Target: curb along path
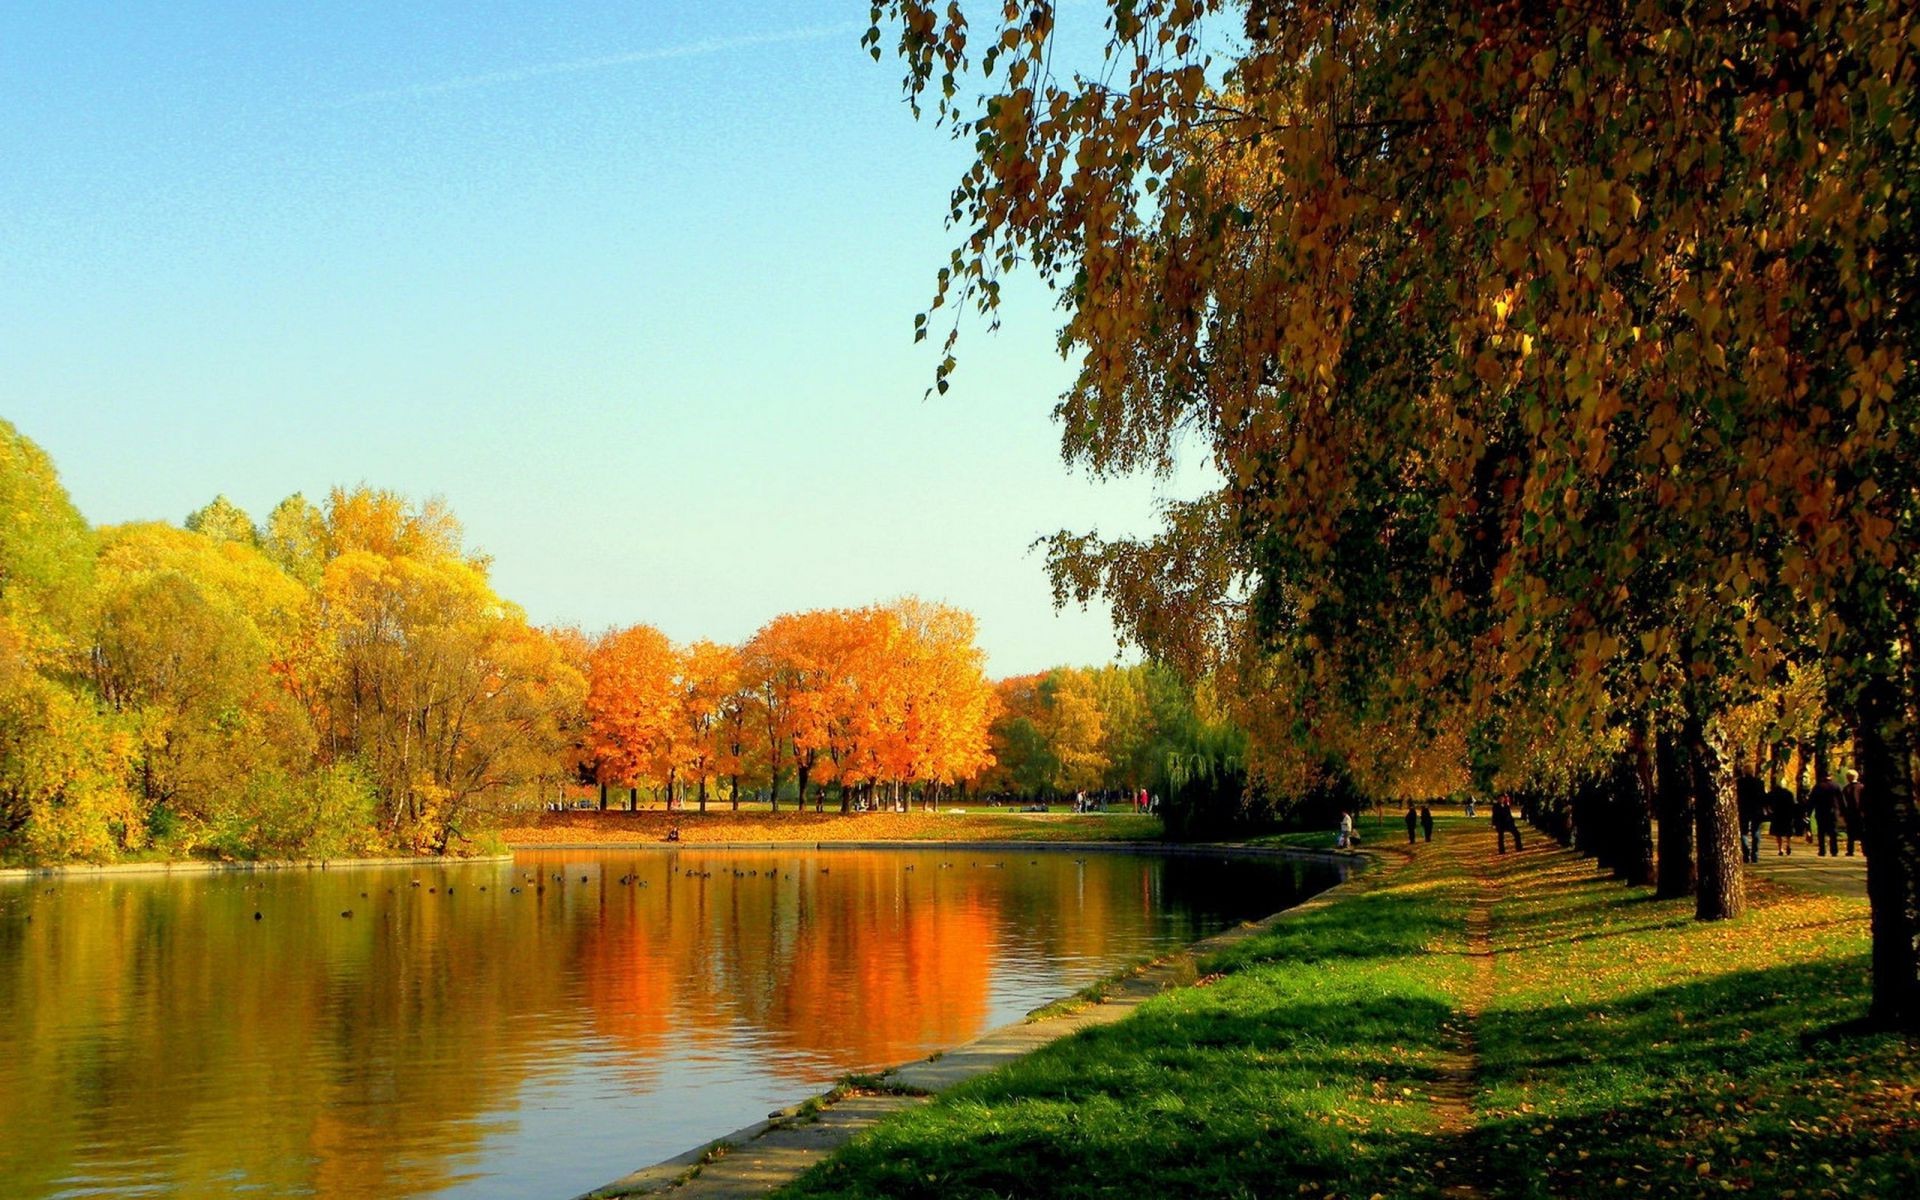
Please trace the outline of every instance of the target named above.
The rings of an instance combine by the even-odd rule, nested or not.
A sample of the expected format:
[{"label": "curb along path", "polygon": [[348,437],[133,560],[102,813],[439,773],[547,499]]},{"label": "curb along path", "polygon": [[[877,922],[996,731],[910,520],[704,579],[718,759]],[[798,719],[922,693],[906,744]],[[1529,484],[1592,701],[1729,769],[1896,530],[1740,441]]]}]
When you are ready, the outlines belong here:
[{"label": "curb along path", "polygon": [[582,1200],[670,1193],[675,1200],[732,1200],[763,1196],[785,1184],[891,1114],[927,1103],[932,1095],[989,1072],[1073,1033],[1118,1022],[1155,995],[1196,981],[1198,960],[1226,949],[1290,917],[1329,906],[1408,861],[1400,855],[1367,856],[1350,879],[1281,912],[1207,938],[1099,988],[1100,999],[1062,1013],[1007,1025],[954,1049],[871,1076],[859,1077],[854,1087],[829,1092],[676,1157],[642,1169],[584,1195]]}]

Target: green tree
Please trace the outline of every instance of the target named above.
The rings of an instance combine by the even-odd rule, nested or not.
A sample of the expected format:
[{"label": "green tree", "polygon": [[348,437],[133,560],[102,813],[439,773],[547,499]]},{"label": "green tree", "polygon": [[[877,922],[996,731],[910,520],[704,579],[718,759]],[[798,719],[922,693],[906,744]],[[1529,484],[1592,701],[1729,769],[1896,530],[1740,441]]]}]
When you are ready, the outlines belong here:
[{"label": "green tree", "polygon": [[228,541],[250,546],[258,546],[261,540],[260,533],[247,513],[222,494],[185,518],[184,527],[213,541]]}]

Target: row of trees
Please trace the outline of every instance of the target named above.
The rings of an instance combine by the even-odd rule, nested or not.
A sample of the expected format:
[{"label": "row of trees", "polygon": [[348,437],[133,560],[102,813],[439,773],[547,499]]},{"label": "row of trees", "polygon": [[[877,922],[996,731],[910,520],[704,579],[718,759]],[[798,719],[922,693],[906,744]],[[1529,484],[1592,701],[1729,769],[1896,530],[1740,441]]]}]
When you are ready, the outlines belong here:
[{"label": "row of trees", "polygon": [[1912,363],[1920,282],[1920,35],[1912,7],[1853,0],[1665,6],[1378,4],[1112,0],[1104,69],[1056,73],[1055,4],[979,5],[896,0],[876,6],[871,49],[895,30],[908,88],[977,150],[951,198],[958,242],[935,301],[994,309],[1004,272],[1027,266],[1059,290],[1080,375],[1058,407],[1066,458],[1098,474],[1169,469],[1177,446],[1199,441],[1225,481],[1215,493],[1170,508],[1157,535],[1120,542],[1062,532],[1050,560],[1062,598],[1107,597],[1132,636],[1159,656],[1217,668],[1249,733],[1253,773],[1271,798],[1297,795],[1332,769],[1377,796],[1452,755],[1473,788],[1529,791],[1540,805],[1601,793],[1635,839],[1660,811],[1662,879],[1692,881],[1701,918],[1735,917],[1744,907],[1728,775],[1795,688],[1816,688],[1831,747],[1850,742],[1864,786],[1877,1017],[1920,1028],[1920,670],[1920,504],[1920,376]]},{"label": "row of trees", "polygon": [[791,780],[797,805],[824,805],[826,787],[836,785],[843,812],[856,802],[905,804],[913,794],[930,803],[991,765],[987,731],[996,709],[970,613],[946,606],[907,598],[891,604],[781,615],[738,647],[701,641],[677,648],[655,628],[639,625],[607,634],[587,647],[586,727],[578,761],[582,777],[600,785],[603,808],[608,784],[659,789],[670,806],[691,793],[704,812],[711,784],[724,783],[726,799],[737,809],[744,789],[765,789],[777,812],[782,789]]},{"label": "row of trees", "polygon": [[738,648],[702,641],[681,648],[647,625],[589,637],[574,629],[538,629],[490,587],[487,559],[464,548],[460,527],[446,507],[367,488],[335,489],[320,506],[293,495],[259,524],[223,497],[188,516],[184,528],[154,523],[91,529],[74,508],[44,452],[0,421],[0,853],[39,861],[104,860],[133,854],[340,855],[388,850],[440,850],[503,813],[581,783],[651,789],[704,806],[716,788],[736,807],[747,789],[822,804],[830,785],[841,803],[932,801],[993,765],[988,730],[998,711],[969,613],[917,600],[779,616]]},{"label": "row of trees", "polygon": [[559,639],[533,627],[489,586],[486,560],[463,549],[459,526],[442,505],[411,505],[387,491],[337,489],[319,506],[293,495],[258,526],[223,498],[189,516],[184,529],[155,523],[91,529],[75,510],[44,453],[0,421],[0,681],[0,851],[45,860],[112,858],[129,852],[334,855],[379,847],[442,848],[486,805],[551,770],[567,745],[566,719],[583,701],[587,682]]}]

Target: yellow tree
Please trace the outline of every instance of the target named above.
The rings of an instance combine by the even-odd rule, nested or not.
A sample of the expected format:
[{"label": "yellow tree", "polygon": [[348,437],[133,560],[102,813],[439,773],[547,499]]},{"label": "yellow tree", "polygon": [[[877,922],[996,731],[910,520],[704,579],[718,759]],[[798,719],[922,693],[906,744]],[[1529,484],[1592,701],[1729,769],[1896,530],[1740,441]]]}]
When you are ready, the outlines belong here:
[{"label": "yellow tree", "polygon": [[154,523],[104,530],[98,571],[99,615],[92,663],[94,684],[106,705],[128,722],[138,747],[132,784],[156,829],[172,834],[180,851],[207,840],[227,851],[296,849],[316,832],[299,808],[305,803],[297,779],[311,770],[316,747],[309,692],[320,657],[313,643],[314,597],[239,535],[217,537]]},{"label": "yellow tree", "polygon": [[975,643],[977,623],[971,612],[907,597],[889,606],[905,650],[901,656],[900,740],[901,756],[892,768],[895,778],[924,784],[928,804],[936,804],[941,788],[978,777],[995,763],[988,732],[998,711],[996,691],[984,672],[984,654]]},{"label": "yellow tree", "polygon": [[441,850],[492,802],[538,780],[566,750],[565,718],[586,686],[555,643],[530,627],[519,610],[495,595],[478,566],[458,557],[416,558],[350,550],[329,561],[322,584],[323,622],[338,646],[339,661],[329,699],[330,736],[338,751],[360,761],[378,788],[386,833],[401,844]]},{"label": "yellow tree", "polygon": [[1061,668],[1051,673],[1041,688],[1045,701],[1043,730],[1055,762],[1054,787],[1064,792],[1098,787],[1107,767],[1105,728],[1096,687],[1087,672],[1073,668]]}]

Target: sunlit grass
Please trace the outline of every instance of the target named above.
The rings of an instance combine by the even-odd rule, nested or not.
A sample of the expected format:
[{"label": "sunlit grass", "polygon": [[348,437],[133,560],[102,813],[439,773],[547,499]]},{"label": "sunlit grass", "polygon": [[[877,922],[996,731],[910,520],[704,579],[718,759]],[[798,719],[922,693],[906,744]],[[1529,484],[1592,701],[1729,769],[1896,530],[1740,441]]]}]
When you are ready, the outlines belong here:
[{"label": "sunlit grass", "polygon": [[[1443,818],[1440,837],[1472,838],[1464,865],[1423,846],[1411,866],[1361,882],[1354,897],[1297,916],[1203,965],[1217,980],[1151,1001],[1122,1023],[1078,1035],[883,1124],[781,1194],[788,1196],[1432,1196],[1463,1180],[1491,1196],[1899,1196],[1920,1194],[1920,1072],[1911,1046],[1839,1027],[1865,1013],[1867,936],[1864,903],[1756,885],[1752,915],[1736,923],[1695,924],[1689,902],[1654,902],[1558,850],[1494,857],[1485,829]],[[1480,1094],[1452,1120],[1429,1099],[1473,975],[1465,925],[1479,871],[1493,882],[1491,991],[1478,1024]]]}]

